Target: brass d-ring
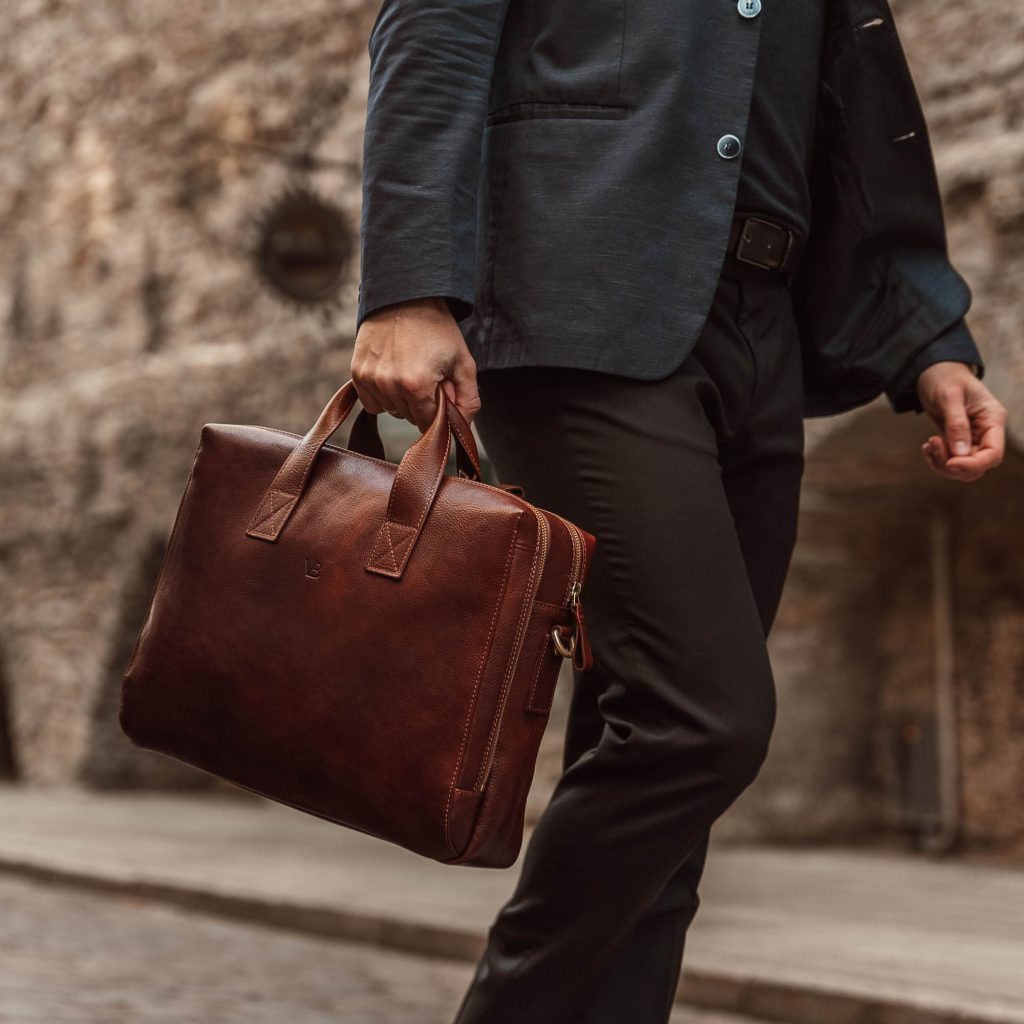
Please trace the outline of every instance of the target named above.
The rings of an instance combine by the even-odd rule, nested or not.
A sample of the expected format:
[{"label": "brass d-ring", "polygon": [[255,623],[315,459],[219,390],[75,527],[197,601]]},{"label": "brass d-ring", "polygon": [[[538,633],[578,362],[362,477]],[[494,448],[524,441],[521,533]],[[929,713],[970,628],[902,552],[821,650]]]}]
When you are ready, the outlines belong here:
[{"label": "brass d-ring", "polygon": [[572,658],[575,652],[577,639],[575,632],[571,636],[568,647],[564,642],[558,626],[552,628],[551,634],[556,650],[561,657],[566,658]]}]

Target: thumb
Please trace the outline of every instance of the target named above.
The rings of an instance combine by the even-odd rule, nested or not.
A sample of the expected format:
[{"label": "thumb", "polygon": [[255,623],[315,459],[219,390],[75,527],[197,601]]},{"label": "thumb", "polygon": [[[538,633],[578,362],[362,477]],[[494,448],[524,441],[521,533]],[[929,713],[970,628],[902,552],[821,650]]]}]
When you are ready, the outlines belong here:
[{"label": "thumb", "polygon": [[969,418],[967,414],[964,395],[962,391],[958,390],[951,396],[947,405],[943,411],[944,435],[947,445],[953,456],[969,455],[971,449],[971,427]]},{"label": "thumb", "polygon": [[463,416],[469,424],[481,407],[481,402],[478,389],[476,363],[469,355],[457,361],[452,371],[450,379],[445,379],[444,384],[449,398],[454,401]]}]

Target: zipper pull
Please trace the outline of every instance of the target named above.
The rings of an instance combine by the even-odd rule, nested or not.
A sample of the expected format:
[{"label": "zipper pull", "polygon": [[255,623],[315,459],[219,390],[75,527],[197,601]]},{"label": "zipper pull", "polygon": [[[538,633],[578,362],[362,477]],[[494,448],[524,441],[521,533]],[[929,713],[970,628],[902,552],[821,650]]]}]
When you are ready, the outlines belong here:
[{"label": "zipper pull", "polygon": [[593,658],[586,632],[585,618],[580,597],[582,586],[578,581],[574,581],[571,588],[568,605],[574,619],[574,627],[569,637],[569,644],[565,642],[563,631],[568,627],[562,626],[553,627],[551,634],[557,653],[564,658],[571,658],[573,664],[577,669],[586,670],[593,666]]},{"label": "zipper pull", "polygon": [[575,624],[575,649],[573,653],[573,666],[580,670],[589,670],[593,664],[592,652],[587,637],[584,611],[580,597],[583,585],[578,581],[574,581],[570,593],[569,605],[572,612]]},{"label": "zipper pull", "polygon": [[580,599],[580,595],[583,591],[583,584],[578,580],[573,580],[572,585],[569,589],[569,609],[572,613],[572,618],[575,628],[572,632],[572,640],[569,652],[574,667],[583,671],[591,668],[594,664],[594,656],[590,648],[590,644],[587,640],[587,619],[583,612],[583,603]]}]

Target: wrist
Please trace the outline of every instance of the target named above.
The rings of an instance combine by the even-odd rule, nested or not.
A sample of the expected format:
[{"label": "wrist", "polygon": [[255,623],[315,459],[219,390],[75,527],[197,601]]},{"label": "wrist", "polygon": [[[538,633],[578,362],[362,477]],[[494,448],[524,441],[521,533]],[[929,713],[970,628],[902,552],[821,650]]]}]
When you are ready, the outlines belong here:
[{"label": "wrist", "polygon": [[978,374],[978,368],[976,364],[968,363],[962,360],[940,360],[930,364],[921,370],[917,378],[918,383],[934,378],[959,377],[968,377],[976,378]]},{"label": "wrist", "polygon": [[447,299],[443,296],[427,296],[401,300],[381,306],[371,312],[364,317],[364,322],[377,321],[385,321],[397,316],[436,320],[439,316],[447,319],[451,319],[451,310]]}]

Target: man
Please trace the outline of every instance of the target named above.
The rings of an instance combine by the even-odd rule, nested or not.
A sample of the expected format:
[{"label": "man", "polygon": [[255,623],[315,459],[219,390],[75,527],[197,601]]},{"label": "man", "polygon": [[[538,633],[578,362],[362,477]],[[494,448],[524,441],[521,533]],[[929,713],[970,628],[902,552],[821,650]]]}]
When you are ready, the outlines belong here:
[{"label": "man", "polygon": [[585,595],[596,664],[575,677],[563,775],[529,842],[517,888],[496,920],[456,1024],[662,1024],[668,1017],[712,824],[759,772],[774,721],[774,686],[766,646],[795,540],[805,416],[832,415],[886,394],[895,411],[927,411],[940,429],[922,447],[929,466],[951,479],[974,480],[1003,459],[1005,410],[983,383],[984,364],[964,320],[971,292],[948,260],[942,212],[926,127],[886,0],[588,0],[386,0],[370,34],[371,80],[364,149],[362,270],[352,379],[369,413],[389,412],[427,428],[438,381],[477,428],[502,479],[522,484],[529,499],[573,519],[599,539]]}]

